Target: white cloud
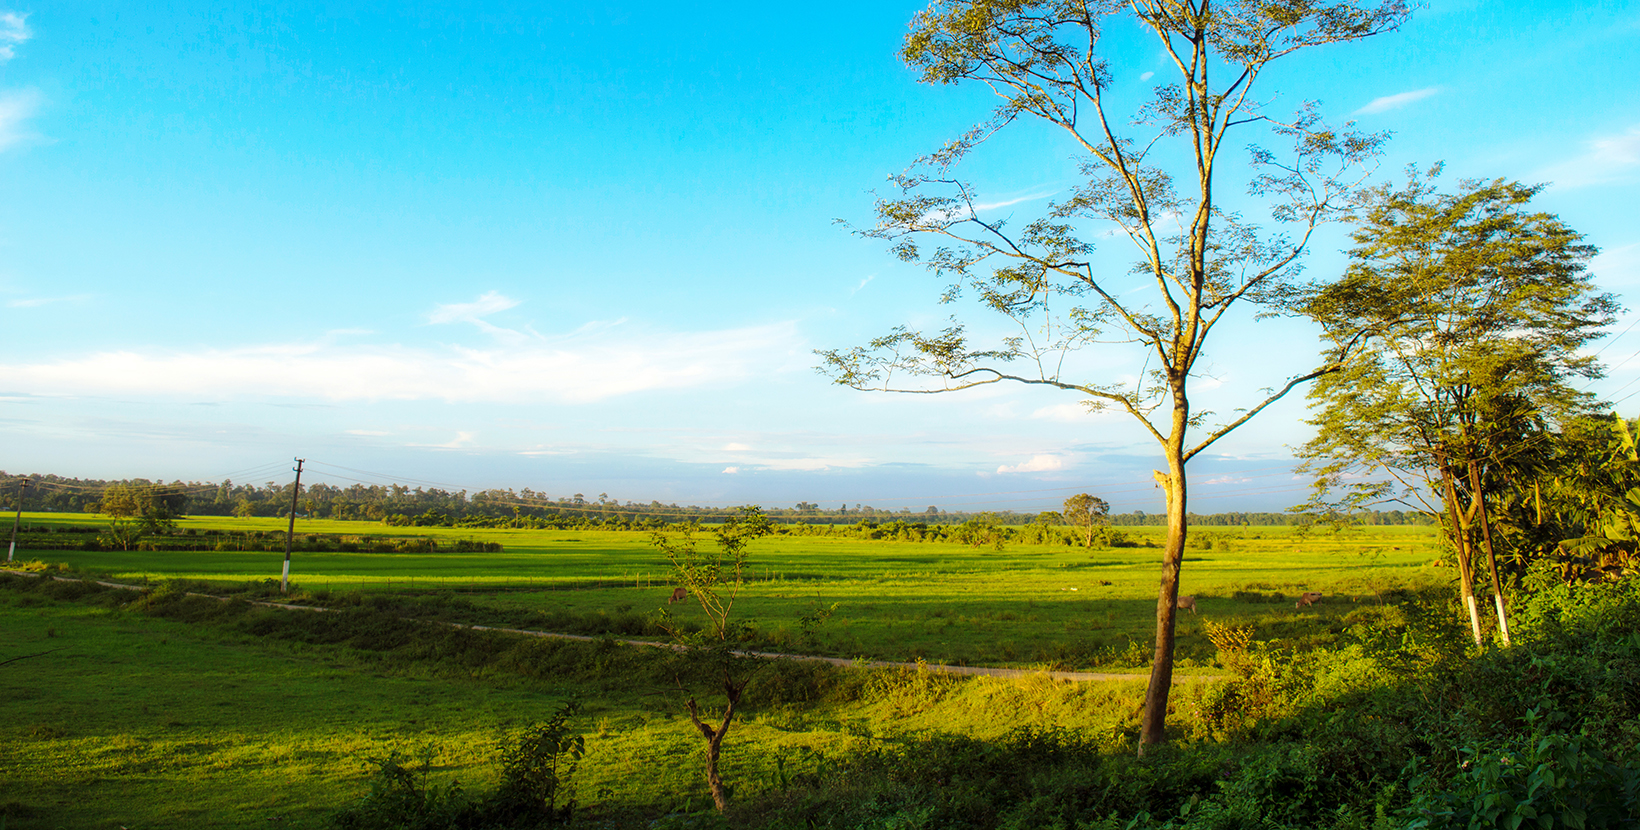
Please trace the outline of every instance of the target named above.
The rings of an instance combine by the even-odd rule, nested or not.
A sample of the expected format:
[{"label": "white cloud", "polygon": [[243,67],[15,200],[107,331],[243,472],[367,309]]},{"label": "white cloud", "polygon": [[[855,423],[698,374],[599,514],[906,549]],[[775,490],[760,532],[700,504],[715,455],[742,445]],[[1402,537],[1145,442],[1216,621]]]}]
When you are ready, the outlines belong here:
[{"label": "white cloud", "polygon": [[1352,114],[1375,114],[1400,108],[1406,105],[1435,95],[1441,91],[1439,87],[1430,87],[1423,89],[1405,92],[1379,97],[1357,110]]},{"label": "white cloud", "polygon": [[26,15],[20,15],[14,12],[0,12],[0,63],[6,62],[15,57],[15,50],[17,46],[31,39],[33,34],[26,25]]},{"label": "white cloud", "polygon": [[743,443],[728,443],[722,447],[722,451],[737,452],[743,452],[750,451],[752,447]]},{"label": "white cloud", "polygon": [[371,430],[351,429],[344,432],[347,434],[359,436],[374,437],[385,436],[390,434],[389,432],[377,430]]},{"label": "white cloud", "polygon": [[1205,485],[1228,484],[1243,483],[1252,481],[1252,479],[1247,477],[1241,477],[1228,474],[1205,480],[1201,484]]},{"label": "white cloud", "polygon": [[861,290],[875,278],[876,274],[870,274],[861,280],[859,284],[854,287],[849,293],[851,297]]},{"label": "white cloud", "polygon": [[418,400],[583,403],[647,391],[724,385],[780,370],[792,353],[803,351],[792,323],[693,333],[629,332],[617,327],[570,335],[551,342],[483,349],[452,346],[436,349],[395,346],[351,346],[322,341],[188,352],[128,351],[104,352],[46,362],[0,364],[0,376],[16,389],[37,394],[116,394],[215,400],[278,397],[342,400]]},{"label": "white cloud", "polygon": [[1635,178],[1640,171],[1640,125],[1635,125],[1621,135],[1597,137],[1584,142],[1587,148],[1583,154],[1535,172],[1531,179],[1551,182],[1557,187],[1578,187],[1592,185],[1621,183]]},{"label": "white cloud", "polygon": [[1156,74],[1152,71],[1146,71],[1139,76],[1140,81],[1145,81],[1151,79]]},{"label": "white cloud", "polygon": [[28,131],[25,122],[35,114],[41,99],[39,93],[33,90],[0,93],[0,150],[4,150],[29,140],[38,138],[37,134]]},{"label": "white cloud", "polygon": [[1009,473],[1044,472],[1064,469],[1064,461],[1061,457],[1052,455],[1035,455],[1029,460],[1016,465],[1007,465],[999,466],[996,472],[1000,474]]},{"label": "white cloud", "polygon": [[740,468],[737,466],[730,466],[725,468],[722,472],[725,474],[737,474],[740,472]]}]

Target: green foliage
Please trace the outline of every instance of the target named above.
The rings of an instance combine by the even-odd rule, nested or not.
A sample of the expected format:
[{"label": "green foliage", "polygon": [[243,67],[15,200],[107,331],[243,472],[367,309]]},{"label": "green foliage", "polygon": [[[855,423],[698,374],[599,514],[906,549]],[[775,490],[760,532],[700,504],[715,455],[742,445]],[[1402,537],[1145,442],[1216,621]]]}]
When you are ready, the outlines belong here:
[{"label": "green foliage", "polygon": [[370,777],[369,792],[356,806],[337,815],[333,823],[338,830],[442,830],[475,826],[475,806],[458,783],[438,784],[429,781],[435,755],[431,747],[424,747],[413,761],[396,751],[384,757],[369,759],[375,768]]},{"label": "green foliage", "polygon": [[1082,492],[1066,499],[1063,506],[1063,512],[1068,523],[1083,530],[1085,546],[1094,547],[1094,533],[1109,523],[1109,504],[1102,499]]},{"label": "green foliage", "polygon": [[569,822],[574,815],[575,801],[570,789],[575,772],[585,753],[584,739],[570,729],[570,720],[581,711],[578,702],[570,701],[559,707],[548,720],[530,725],[512,734],[501,752],[502,782],[486,809],[492,818],[504,819],[513,826],[538,826],[545,822]]},{"label": "green foliage", "polygon": [[[1310,395],[1317,434],[1300,452],[1316,475],[1316,493],[1307,509],[1323,514],[1352,513],[1365,505],[1393,499],[1448,519],[1448,535],[1477,540],[1486,502],[1506,502],[1505,491],[1535,477],[1528,472],[1555,427],[1573,423],[1591,407],[1593,398],[1578,387],[1601,372],[1597,359],[1580,348],[1601,334],[1619,308],[1612,295],[1598,292],[1586,267],[1595,249],[1553,215],[1529,210],[1529,202],[1542,188],[1499,180],[1462,182],[1453,193],[1440,193],[1433,181],[1440,166],[1423,175],[1412,169],[1403,187],[1375,188],[1362,211],[1345,277],[1312,293],[1300,308],[1324,327],[1329,353],[1339,357],[1342,369],[1318,380]],[[1522,571],[1530,551],[1516,546],[1515,557]]]},{"label": "green foliage", "polygon": [[1409,812],[1416,817],[1405,826],[1410,830],[1487,827],[1556,830],[1632,826],[1640,817],[1640,758],[1630,757],[1619,763],[1600,748],[1600,741],[1593,736],[1550,733],[1516,738],[1500,748],[1466,747],[1459,773],[1449,778],[1427,776],[1414,778],[1410,785],[1415,795]]},{"label": "green foliage", "polygon": [[[750,553],[748,547],[750,542],[772,532],[772,525],[756,505],[742,508],[739,515],[717,527],[714,532],[717,548],[712,554],[697,551],[695,536],[699,531],[699,525],[686,526],[675,538],[662,531],[654,531],[650,543],[665,556],[672,569],[672,581],[702,608],[708,619],[707,638],[726,644],[741,627],[732,617],[733,607],[745,582]],[[670,629],[679,640],[692,641],[691,632],[675,626]]]},{"label": "green foliage", "polygon": [[370,762],[374,766],[368,794],[356,805],[337,814],[332,821],[337,830],[506,830],[510,828],[539,828],[569,825],[574,817],[575,801],[568,794],[574,773],[585,752],[584,738],[570,730],[569,721],[580,709],[573,701],[561,705],[548,720],[526,726],[510,734],[501,746],[501,782],[495,791],[481,797],[468,794],[458,782],[439,783],[431,781],[436,752],[425,746],[412,762],[396,751]]},{"label": "green foliage", "polygon": [[128,551],[136,547],[148,532],[142,523],[125,519],[117,518],[111,521],[105,532],[99,535],[95,541],[105,549]]}]

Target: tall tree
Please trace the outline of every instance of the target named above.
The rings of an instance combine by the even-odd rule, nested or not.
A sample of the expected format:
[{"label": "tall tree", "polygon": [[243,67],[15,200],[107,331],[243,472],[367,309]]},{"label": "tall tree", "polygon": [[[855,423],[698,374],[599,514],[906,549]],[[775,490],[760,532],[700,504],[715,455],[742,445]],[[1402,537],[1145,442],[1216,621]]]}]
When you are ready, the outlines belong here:
[{"label": "tall tree", "polygon": [[1349,511],[1388,499],[1420,509],[1442,522],[1459,564],[1459,588],[1477,643],[1482,638],[1473,589],[1473,566],[1483,558],[1491,567],[1495,609],[1501,629],[1507,624],[1487,503],[1552,431],[1586,413],[1595,401],[1572,382],[1600,376],[1599,362],[1579,348],[1600,334],[1619,308],[1611,295],[1595,291],[1585,265],[1596,251],[1555,216],[1527,209],[1540,188],[1501,180],[1464,182],[1451,194],[1436,188],[1439,166],[1424,175],[1411,170],[1403,187],[1377,187],[1361,217],[1345,278],[1316,292],[1302,308],[1322,326],[1333,354],[1352,344],[1342,369],[1321,379],[1310,393],[1318,435],[1300,451],[1318,477],[1313,505]]},{"label": "tall tree", "polygon": [[[863,234],[890,242],[901,259],[922,262],[950,283],[944,302],[972,290],[984,308],[1015,329],[994,343],[975,343],[961,321],[931,333],[902,326],[862,347],[822,352],[825,372],[854,388],[912,392],[944,392],[1006,381],[1058,389],[1082,398],[1091,408],[1114,407],[1132,415],[1159,444],[1166,467],[1155,474],[1166,496],[1168,527],[1156,613],[1156,641],[1139,748],[1162,741],[1172,674],[1176,601],[1186,536],[1187,464],[1192,458],[1298,385],[1329,370],[1335,360],[1272,384],[1222,422],[1192,408],[1191,389],[1212,334],[1233,308],[1281,306],[1313,230],[1346,206],[1383,138],[1327,127],[1308,103],[1287,116],[1270,112],[1259,83],[1270,63],[1311,47],[1356,40],[1399,26],[1408,12],[1403,0],[1131,0],[938,0],[914,19],[901,56],[930,84],[985,84],[1002,99],[991,118],[891,179],[901,193],[877,201],[877,223]],[[1062,130],[1080,154],[1081,184],[1021,228],[989,215],[974,187],[956,175],[956,166],[1001,129],[1023,120]],[[1175,78],[1155,86],[1130,123],[1111,111],[1121,97],[1100,38],[1106,25],[1139,26],[1168,59]],[[1268,207],[1277,229],[1262,229],[1222,203],[1224,165],[1249,141],[1272,144],[1251,149],[1250,202]],[[1119,381],[1104,362],[1085,367],[1069,355],[1095,345],[1140,349],[1147,366],[1131,384]],[[1126,238],[1137,257],[1114,265],[1095,257],[1095,239]],[[1231,363],[1249,355],[1218,352],[1214,359]]]}]

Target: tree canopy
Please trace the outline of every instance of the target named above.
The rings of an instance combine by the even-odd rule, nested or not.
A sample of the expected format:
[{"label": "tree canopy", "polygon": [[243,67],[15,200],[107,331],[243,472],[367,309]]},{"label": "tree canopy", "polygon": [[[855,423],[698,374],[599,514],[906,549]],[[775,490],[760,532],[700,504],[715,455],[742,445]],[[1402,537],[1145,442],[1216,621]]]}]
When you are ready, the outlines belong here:
[{"label": "tree canopy", "polygon": [[1450,194],[1436,187],[1439,166],[1427,173],[1411,170],[1403,186],[1375,188],[1352,237],[1351,263],[1342,279],[1313,293],[1301,307],[1323,327],[1330,354],[1342,356],[1339,370],[1319,379],[1310,394],[1317,435],[1300,450],[1318,479],[1311,509],[1348,513],[1381,501],[1401,502],[1442,518],[1460,568],[1460,585],[1477,642],[1482,636],[1472,593],[1472,564],[1482,549],[1490,566],[1499,624],[1507,641],[1507,627],[1488,500],[1515,480],[1530,459],[1547,457],[1540,445],[1593,408],[1595,399],[1575,385],[1602,373],[1595,356],[1581,353],[1582,346],[1600,335],[1619,307],[1611,295],[1596,291],[1586,267],[1595,250],[1555,216],[1527,209],[1540,188],[1501,180],[1463,182]]},{"label": "tree canopy", "polygon": [[[1213,331],[1244,305],[1281,309],[1296,287],[1297,265],[1316,228],[1350,206],[1353,192],[1369,173],[1384,137],[1326,125],[1310,104],[1277,114],[1258,85],[1269,63],[1307,48],[1359,39],[1397,27],[1408,13],[1405,2],[1146,0],[938,0],[914,19],[901,56],[928,84],[984,84],[1000,98],[992,116],[891,179],[899,194],[877,200],[877,222],[862,233],[887,242],[902,260],[920,262],[948,281],[945,303],[970,294],[1009,331],[998,339],[974,338],[960,319],[937,331],[901,326],[861,347],[823,351],[824,369],[841,385],[926,394],[1007,381],[1068,391],[1092,409],[1111,407],[1129,414],[1161,445],[1166,470],[1155,474],[1168,501],[1169,532],[1157,605],[1157,639],[1141,741],[1161,741],[1171,681],[1175,609],[1186,531],[1188,461],[1294,388],[1332,369],[1332,359],[1252,393],[1246,407],[1221,418],[1192,408],[1191,391]],[[955,169],[997,132],[1022,119],[1057,128],[1078,149],[1081,183],[1021,227],[988,211],[976,187]],[[1174,79],[1156,85],[1130,121],[1116,112],[1112,62],[1101,37],[1111,23],[1138,23],[1173,65]],[[1221,194],[1228,163],[1250,140],[1253,172],[1244,182],[1252,200],[1270,211],[1268,228],[1225,206]],[[1072,353],[1094,347],[1135,349],[1144,365],[1128,379],[1110,370],[1110,360],[1084,365]],[[1130,242],[1132,260],[1118,266],[1095,254],[1097,241],[1107,237]]]}]

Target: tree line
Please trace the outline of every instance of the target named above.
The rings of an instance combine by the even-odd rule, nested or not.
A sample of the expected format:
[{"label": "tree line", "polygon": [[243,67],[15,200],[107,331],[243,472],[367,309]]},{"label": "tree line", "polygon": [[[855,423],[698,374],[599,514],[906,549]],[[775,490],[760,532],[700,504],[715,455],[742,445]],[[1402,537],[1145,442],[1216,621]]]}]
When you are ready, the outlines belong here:
[{"label": "tree line", "polygon": [[[475,493],[399,485],[354,484],[344,488],[322,483],[303,485],[297,508],[302,517],[379,522],[390,526],[463,527],[648,529],[681,522],[721,523],[735,517],[738,508],[611,500],[606,493],[590,499],[581,494],[557,498],[529,489],[486,489]],[[234,482],[166,481],[141,478],[110,480],[68,477],[50,474],[12,474],[0,470],[0,501],[7,510],[15,509],[20,478],[30,481],[23,507],[29,511],[99,513],[118,518],[205,516],[280,517],[289,515],[292,483],[268,482],[261,485]],[[768,508],[763,511],[774,523],[870,529],[891,525],[891,530],[868,538],[895,538],[902,527],[954,527],[977,521],[1015,527],[1063,522],[1060,512],[950,511],[931,506],[922,511],[877,509],[865,504],[824,508],[813,502],[800,502],[790,508]],[[1286,512],[1234,512],[1188,515],[1189,524],[1200,527],[1293,525],[1307,521],[1302,515]],[[1357,510],[1351,520],[1363,526],[1431,524],[1424,513],[1396,509],[1381,511]],[[1152,526],[1165,524],[1165,515],[1136,511],[1106,516],[1113,526]]]}]

